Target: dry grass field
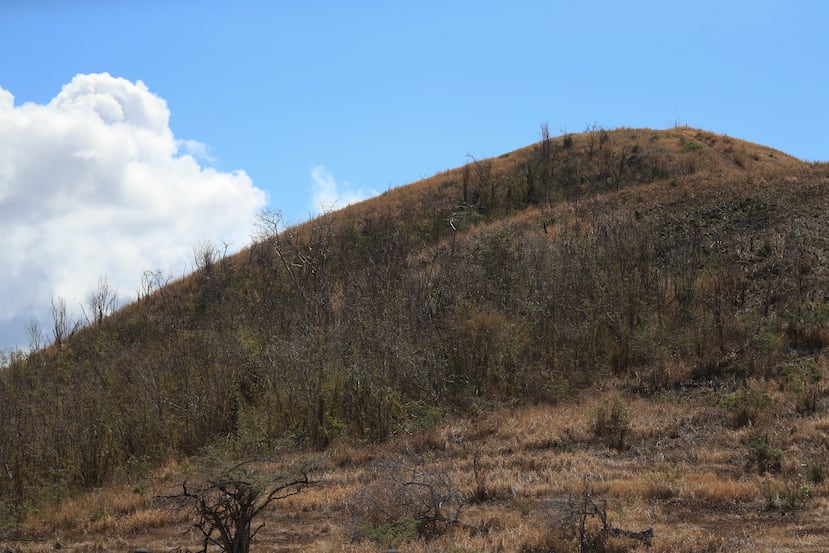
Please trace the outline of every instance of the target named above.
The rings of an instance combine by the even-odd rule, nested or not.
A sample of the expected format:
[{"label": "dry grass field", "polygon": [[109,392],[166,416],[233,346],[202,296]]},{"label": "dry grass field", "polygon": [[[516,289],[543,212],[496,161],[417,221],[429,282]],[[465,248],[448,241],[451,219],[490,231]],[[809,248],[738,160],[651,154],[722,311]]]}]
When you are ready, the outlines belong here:
[{"label": "dry grass field", "polygon": [[[767,382],[750,382],[746,388],[768,397],[749,424],[742,424],[733,389],[701,386],[645,397],[598,389],[562,404],[498,410],[447,422],[436,428],[408,436],[397,436],[386,444],[354,448],[340,443],[319,454],[295,453],[260,466],[262,473],[283,474],[298,466],[309,466],[313,483],[298,495],[273,503],[260,520],[264,525],[253,545],[253,551],[373,553],[393,548],[406,552],[517,552],[578,551],[578,545],[567,509],[587,491],[598,504],[605,505],[609,526],[634,531],[653,530],[650,546],[637,539],[609,536],[590,551],[713,552],[820,552],[829,547],[829,484],[824,477],[829,420],[822,388],[818,413],[804,418],[795,412],[792,395]],[[198,478],[207,469],[197,460],[169,464],[137,481],[75,497],[31,515],[19,531],[33,541],[3,542],[3,551],[42,553],[56,549],[81,553],[146,549],[155,552],[199,550],[201,543],[186,514],[171,509],[157,498],[175,493],[185,479]],[[393,524],[411,513],[395,512],[397,482],[416,474],[425,482],[434,475],[460,497],[458,520],[438,524],[419,535],[415,524]],[[374,504],[383,504],[392,518],[385,521],[366,515]],[[599,517],[587,517],[586,533],[600,533]],[[607,384],[610,390],[625,389],[625,382]],[[829,364],[822,358],[820,370],[826,378]]]}]

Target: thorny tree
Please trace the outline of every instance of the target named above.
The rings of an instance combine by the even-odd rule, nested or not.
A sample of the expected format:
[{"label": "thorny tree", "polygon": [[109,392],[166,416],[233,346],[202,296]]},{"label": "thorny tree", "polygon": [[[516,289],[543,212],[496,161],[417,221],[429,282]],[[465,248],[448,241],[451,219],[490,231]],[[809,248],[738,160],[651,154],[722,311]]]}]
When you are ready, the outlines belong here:
[{"label": "thorny tree", "polygon": [[278,477],[263,481],[250,470],[250,461],[233,467],[214,479],[208,479],[202,486],[190,486],[186,481],[182,483],[182,492],[167,498],[179,506],[189,509],[195,516],[194,526],[203,536],[201,552],[206,553],[210,545],[219,547],[224,553],[248,553],[253,539],[264,524],[253,527],[253,520],[273,502],[299,493],[306,486],[311,484],[307,472],[303,472],[297,477],[292,478]]}]

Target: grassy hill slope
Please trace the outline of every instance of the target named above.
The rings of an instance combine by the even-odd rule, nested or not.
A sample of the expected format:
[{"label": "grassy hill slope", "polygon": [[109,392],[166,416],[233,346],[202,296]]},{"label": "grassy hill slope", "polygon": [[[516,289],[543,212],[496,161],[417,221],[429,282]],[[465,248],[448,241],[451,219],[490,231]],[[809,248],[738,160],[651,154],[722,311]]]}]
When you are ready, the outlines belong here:
[{"label": "grassy hill slope", "polygon": [[[494,159],[480,160],[283,231],[276,214],[263,214],[261,239],[247,251],[225,259],[209,249],[200,252],[198,271],[180,281],[148,289],[135,304],[3,369],[0,378],[0,493],[0,519],[19,520],[34,506],[105,484],[131,482],[173,459],[210,451],[244,458],[383,443],[397,456],[418,448],[417,458],[449,463],[474,494],[471,458],[486,458],[495,490],[479,509],[500,508],[500,540],[516,512],[536,511],[545,496],[576,490],[583,479],[605,496],[637,510],[630,522],[662,521],[651,507],[678,504],[678,513],[713,508],[725,511],[729,496],[753,513],[758,504],[780,506],[774,496],[789,493],[787,508],[824,508],[826,495],[822,481],[828,305],[829,167],[803,163],[778,151],[703,131],[679,128],[662,131],[621,129],[552,138]],[[491,430],[460,448],[435,435],[492,419]],[[366,459],[325,465],[334,479],[345,478],[337,469],[376,471]],[[553,550],[528,534],[510,541],[509,550]],[[538,431],[538,420],[512,432],[512,418],[550,420],[550,430]],[[601,414],[595,394],[619,409]],[[481,538],[466,549],[487,550],[494,543]],[[637,472],[633,467],[644,462],[664,469]],[[563,482],[541,465],[561,466]],[[484,415],[508,406],[512,415]],[[681,457],[698,447],[697,461]],[[810,488],[799,500],[798,485]]]}]

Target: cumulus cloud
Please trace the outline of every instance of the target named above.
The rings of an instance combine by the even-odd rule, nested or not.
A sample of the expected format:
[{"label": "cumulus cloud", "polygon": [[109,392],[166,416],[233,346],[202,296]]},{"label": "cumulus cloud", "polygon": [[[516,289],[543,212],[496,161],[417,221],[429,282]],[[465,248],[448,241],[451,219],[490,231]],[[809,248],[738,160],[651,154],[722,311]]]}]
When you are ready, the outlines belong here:
[{"label": "cumulus cloud", "polygon": [[192,139],[186,140],[176,140],[178,150],[192,156],[197,160],[210,163],[215,162],[215,159],[212,155],[208,145]]},{"label": "cumulus cloud", "polygon": [[164,99],[152,93],[142,81],[133,82],[104,73],[77,75],[49,103],[16,105],[12,93],[0,87],[0,231],[3,247],[0,275],[0,347],[23,345],[24,328],[33,319],[48,327],[51,299],[61,296],[77,315],[103,275],[123,299],[134,296],[143,270],[160,269],[180,276],[190,265],[194,248],[206,241],[222,240],[237,249],[249,242],[255,213],[266,204],[265,193],[255,187],[245,171],[221,172],[202,164],[210,159],[208,147],[194,140],[177,140],[169,127],[170,112]]},{"label": "cumulus cloud", "polygon": [[335,179],[333,173],[324,166],[318,165],[311,170],[312,189],[312,198],[311,211],[317,215],[335,209],[341,208],[368,198],[377,195],[377,191],[354,188],[349,182],[338,183]]}]

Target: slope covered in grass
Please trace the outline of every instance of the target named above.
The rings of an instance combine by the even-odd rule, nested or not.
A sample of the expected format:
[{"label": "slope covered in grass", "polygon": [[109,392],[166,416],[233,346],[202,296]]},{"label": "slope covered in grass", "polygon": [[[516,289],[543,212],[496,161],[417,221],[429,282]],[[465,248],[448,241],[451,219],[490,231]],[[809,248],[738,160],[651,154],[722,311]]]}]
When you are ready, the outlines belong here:
[{"label": "slope covered in grass", "polygon": [[[429,429],[442,420],[507,406],[557,405],[592,389],[614,390],[636,399],[705,388],[729,390],[715,397],[736,414],[735,429],[767,424],[769,436],[751,434],[757,448],[773,451],[774,412],[804,418],[823,416],[828,285],[829,171],[825,165],[803,163],[778,151],[701,131],[680,128],[663,131],[621,129],[555,137],[494,159],[480,160],[281,232],[275,215],[263,214],[261,241],[243,253],[224,259],[208,249],[200,253],[199,270],[181,281],[148,290],[136,303],[50,347],[8,364],[0,378],[1,517],[9,522],[25,516],[28,509],[86,488],[128,481],[169,460],[215,448],[240,457],[268,456],[296,449],[322,450],[333,445],[379,443]],[[808,444],[808,454],[819,455],[823,443]]]}]

